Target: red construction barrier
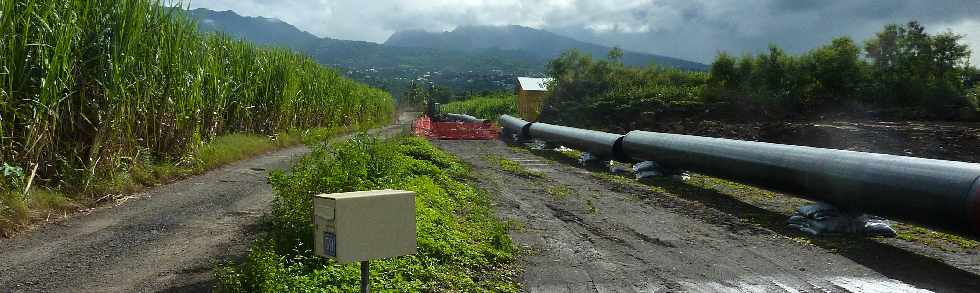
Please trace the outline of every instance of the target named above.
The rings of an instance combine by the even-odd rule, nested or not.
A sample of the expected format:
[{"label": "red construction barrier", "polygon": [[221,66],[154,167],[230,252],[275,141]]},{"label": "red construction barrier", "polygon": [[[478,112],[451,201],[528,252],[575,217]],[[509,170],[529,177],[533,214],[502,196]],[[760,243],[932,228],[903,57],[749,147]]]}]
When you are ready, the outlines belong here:
[{"label": "red construction barrier", "polygon": [[442,122],[433,122],[429,116],[423,116],[414,121],[414,130],[416,135],[432,139],[455,140],[491,140],[495,139],[499,136],[500,130],[497,126],[490,122],[482,123]]}]

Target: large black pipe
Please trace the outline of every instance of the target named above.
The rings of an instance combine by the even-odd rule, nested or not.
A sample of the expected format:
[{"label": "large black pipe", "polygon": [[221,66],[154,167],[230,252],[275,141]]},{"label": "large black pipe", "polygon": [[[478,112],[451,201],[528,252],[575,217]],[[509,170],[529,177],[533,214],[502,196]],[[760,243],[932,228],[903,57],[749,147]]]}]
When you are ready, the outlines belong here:
[{"label": "large black pipe", "polygon": [[512,133],[516,134],[522,138],[526,138],[530,137],[529,128],[532,123],[512,116],[506,115],[501,115],[497,122],[505,129]]},{"label": "large black pipe", "polygon": [[840,207],[912,222],[976,237],[980,235],[980,164],[808,147],[639,131],[632,131],[623,138],[622,150],[632,158],[655,161],[668,167],[688,170],[786,192],[812,199],[831,203]]},{"label": "large black pipe", "polygon": [[619,150],[621,146],[623,135],[602,132],[548,124],[544,123],[532,123],[529,128],[530,137],[558,144],[579,150],[586,151],[597,156],[607,158],[621,158],[616,154],[622,154]]},{"label": "large black pipe", "polygon": [[508,116],[502,116],[500,121],[504,127],[540,139],[605,156],[656,161],[666,167],[693,171],[713,176],[720,177],[830,203],[843,208],[894,218],[980,238],[980,164],[777,144],[639,131],[633,131],[624,136],[614,134],[539,123],[531,123]]}]

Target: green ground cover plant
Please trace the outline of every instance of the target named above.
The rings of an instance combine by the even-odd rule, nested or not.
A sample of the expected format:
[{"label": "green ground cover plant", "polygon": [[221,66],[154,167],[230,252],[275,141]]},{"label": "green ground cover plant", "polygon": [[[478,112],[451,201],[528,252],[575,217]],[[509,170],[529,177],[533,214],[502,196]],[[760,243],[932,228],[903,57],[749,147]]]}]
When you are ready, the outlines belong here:
[{"label": "green ground cover plant", "polygon": [[[26,187],[22,184],[28,180],[22,169],[8,165],[0,167],[6,173],[0,177],[5,182],[0,193],[0,236],[8,236],[31,224],[32,220],[44,220],[70,213],[91,203],[92,200],[108,200],[115,196],[122,196],[136,192],[146,187],[162,184],[217,168],[227,164],[285,147],[292,146],[302,143],[317,144],[335,136],[350,132],[351,128],[340,127],[336,128],[319,128],[287,132],[272,137],[259,135],[238,133],[218,137],[193,149],[184,157],[171,161],[154,161],[150,158],[144,158],[129,163],[125,172],[115,173],[113,177],[90,182],[83,194],[67,194],[62,191],[44,186],[33,185],[29,191],[25,192]],[[105,195],[97,199],[91,198],[98,195]]]},{"label": "green ground cover plant", "polygon": [[496,120],[501,115],[516,115],[517,111],[517,99],[515,95],[511,93],[497,93],[481,96],[473,96],[468,99],[448,103],[442,106],[442,112],[449,113],[467,114],[484,119]]},{"label": "green ground cover plant", "polygon": [[382,140],[362,135],[340,144],[314,146],[314,152],[299,162],[287,173],[274,173],[270,180],[275,190],[275,200],[266,220],[267,234],[253,244],[250,254],[242,264],[230,264],[219,267],[217,275],[221,290],[231,292],[348,292],[358,290],[359,269],[357,264],[339,265],[332,261],[314,256],[313,247],[312,201],[315,194],[391,188],[416,192],[418,254],[371,262],[373,290],[401,292],[438,291],[517,292],[515,260],[515,249],[506,232],[506,226],[494,217],[487,195],[464,183],[469,171],[461,162],[419,138],[401,138]]},{"label": "green ground cover plant", "polygon": [[489,155],[485,157],[487,161],[497,165],[503,170],[518,176],[534,179],[539,179],[545,177],[544,173],[538,171],[530,170],[521,165],[517,162],[506,158],[495,155]]}]

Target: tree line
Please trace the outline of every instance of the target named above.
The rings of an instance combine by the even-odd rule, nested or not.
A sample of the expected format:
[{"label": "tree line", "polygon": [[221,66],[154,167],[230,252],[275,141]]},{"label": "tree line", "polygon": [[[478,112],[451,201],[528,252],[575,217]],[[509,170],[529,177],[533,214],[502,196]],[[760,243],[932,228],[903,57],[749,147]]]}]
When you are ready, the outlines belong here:
[{"label": "tree line", "polygon": [[828,107],[852,106],[859,104],[875,108],[910,108],[936,118],[952,117],[955,112],[966,106],[976,107],[975,102],[966,100],[968,87],[977,74],[970,64],[970,49],[962,41],[963,36],[948,32],[931,35],[918,22],[910,22],[902,26],[890,24],[864,43],[863,48],[847,37],[836,38],[831,43],[797,56],[789,55],[773,44],[766,53],[736,58],[722,52],[712,64],[705,97],[714,101],[727,99],[736,102],[764,103],[787,112],[802,112]]},{"label": "tree line", "polygon": [[797,55],[790,54],[772,44],[766,52],[736,56],[723,52],[719,53],[708,72],[691,72],[658,67],[634,68],[624,66],[620,60],[622,50],[614,49],[604,61],[571,50],[549,63],[548,74],[555,78],[542,118],[582,125],[591,123],[608,128],[630,128],[637,120],[654,119],[673,113],[717,119],[760,120],[808,118],[830,113],[846,113],[854,116],[871,118],[969,120],[978,118],[977,85],[980,75],[970,62],[970,49],[963,41],[963,36],[948,32],[929,34],[923,25],[914,21],[903,25],[889,24],[862,45],[847,37],[839,37],[825,45]]}]

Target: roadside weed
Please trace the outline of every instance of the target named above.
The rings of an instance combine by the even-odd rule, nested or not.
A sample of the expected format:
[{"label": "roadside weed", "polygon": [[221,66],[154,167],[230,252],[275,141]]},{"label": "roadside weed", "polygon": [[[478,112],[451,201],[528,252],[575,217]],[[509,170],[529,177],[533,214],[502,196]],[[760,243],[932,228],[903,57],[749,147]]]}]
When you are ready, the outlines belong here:
[{"label": "roadside weed", "polygon": [[327,146],[315,146],[314,152],[293,167],[288,173],[279,172],[270,177],[276,194],[268,221],[269,233],[254,244],[244,264],[220,266],[217,275],[222,290],[236,292],[323,291],[332,292],[357,291],[359,276],[358,264],[340,265],[312,254],[312,202],[314,194],[390,188],[416,192],[418,254],[372,262],[372,287],[377,290],[402,292],[441,291],[516,292],[518,271],[515,267],[515,249],[506,232],[508,226],[494,218],[487,195],[460,181],[467,176],[468,168],[454,157],[436,149],[427,142],[417,138],[400,138],[386,141],[360,135],[348,141]]}]

